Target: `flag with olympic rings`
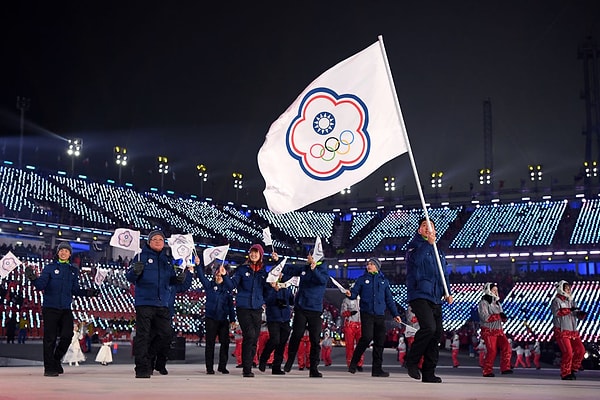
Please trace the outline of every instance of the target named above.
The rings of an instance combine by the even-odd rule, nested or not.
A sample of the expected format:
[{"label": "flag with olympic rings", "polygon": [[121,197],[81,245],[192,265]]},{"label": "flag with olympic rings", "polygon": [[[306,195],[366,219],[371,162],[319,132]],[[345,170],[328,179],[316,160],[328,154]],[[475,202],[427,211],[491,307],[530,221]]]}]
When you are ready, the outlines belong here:
[{"label": "flag with olympic rings", "polygon": [[258,164],[266,184],[264,195],[269,209],[277,215],[295,210],[336,193],[364,179],[386,162],[408,151],[405,128],[392,83],[382,42],[377,42],[326,71],[309,85],[277,120],[273,122],[258,153]]}]

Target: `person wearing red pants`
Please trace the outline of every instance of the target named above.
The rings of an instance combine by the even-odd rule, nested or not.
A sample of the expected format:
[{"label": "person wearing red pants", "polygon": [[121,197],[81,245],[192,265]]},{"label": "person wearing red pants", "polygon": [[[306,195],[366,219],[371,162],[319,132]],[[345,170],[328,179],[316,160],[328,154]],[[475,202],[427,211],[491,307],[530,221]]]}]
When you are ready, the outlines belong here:
[{"label": "person wearing red pants", "polygon": [[321,359],[326,367],[332,365],[332,361],[331,352],[332,354],[333,341],[328,332],[326,332],[324,336],[324,338],[321,342]]},{"label": "person wearing red pants", "polygon": [[486,347],[485,342],[482,338],[476,348],[477,349],[479,358],[479,366],[483,368],[486,355]]},{"label": "person wearing red pants", "polygon": [[[344,319],[344,333],[345,341],[346,361],[348,368],[350,364],[354,350],[361,336],[361,325],[359,303],[359,299],[354,299],[352,300],[347,297],[345,297],[341,305],[340,311],[341,315]],[[362,372],[364,360],[364,353],[357,364],[357,371]]]},{"label": "person wearing red pants", "polygon": [[562,380],[576,380],[575,373],[580,370],[585,350],[577,328],[577,321],[585,319],[587,312],[579,310],[572,298],[571,293],[571,285],[562,279],[557,285],[557,293],[551,304],[551,309],[553,317],[554,336],[561,352],[561,357],[560,372]]},{"label": "person wearing red pants", "polygon": [[460,344],[459,335],[455,333],[453,336],[451,343],[451,354],[453,365],[454,368],[458,368],[460,365],[458,358],[459,351],[460,347]]},{"label": "person wearing red pants", "polygon": [[[407,351],[411,348],[415,338],[416,332],[420,329],[419,322],[410,305],[407,306],[406,312],[407,326],[405,330],[405,334],[407,347]],[[418,364],[418,368],[421,369],[425,357],[421,357]]]},{"label": "person wearing red pants", "polygon": [[308,330],[305,330],[304,334],[301,339],[300,342],[297,353],[298,365],[298,370],[303,370],[306,368],[310,368],[310,361],[309,357],[310,351],[310,339]]},{"label": "person wearing red pants", "polygon": [[398,360],[401,366],[405,366],[405,360],[407,347],[403,336],[401,336],[398,343],[397,347],[398,355]]},{"label": "person wearing red pants", "polygon": [[536,340],[531,351],[532,353],[533,363],[538,370],[541,369],[540,361],[541,355],[541,353],[540,344],[538,340]]},{"label": "person wearing red pants", "polygon": [[498,288],[496,283],[486,283],[484,286],[484,294],[478,305],[478,311],[481,327],[481,336],[485,343],[487,353],[483,367],[483,377],[494,377],[493,368],[495,359],[498,352],[500,352],[500,369],[502,374],[513,374],[510,364],[512,349],[504,332],[502,324],[508,320],[499,301]]}]

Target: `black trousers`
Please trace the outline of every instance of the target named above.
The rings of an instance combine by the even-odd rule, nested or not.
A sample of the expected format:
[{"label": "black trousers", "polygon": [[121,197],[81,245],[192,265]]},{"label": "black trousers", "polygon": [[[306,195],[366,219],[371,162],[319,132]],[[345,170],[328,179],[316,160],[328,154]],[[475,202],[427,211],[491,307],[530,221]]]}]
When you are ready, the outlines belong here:
[{"label": "black trousers", "polygon": [[209,318],[205,318],[206,332],[205,363],[207,370],[211,371],[214,370],[214,354],[216,339],[218,337],[220,345],[218,369],[224,369],[227,364],[229,353],[229,345],[230,341],[229,334],[229,320],[216,320]]},{"label": "black trousers", "polygon": [[272,370],[280,371],[283,360],[286,344],[288,340],[291,328],[288,320],[284,322],[268,322],[267,325],[269,333],[269,338],[262,353],[261,353],[259,362],[262,364],[266,364],[271,353],[274,351]]},{"label": "black trousers", "polygon": [[243,339],[242,340],[242,361],[243,373],[247,373],[251,372],[254,357],[256,353],[258,337],[260,332],[260,328],[262,320],[262,309],[251,309],[237,308],[237,316],[242,332]]},{"label": "black trousers", "polygon": [[[59,372],[61,360],[68,350],[73,334],[73,317],[71,309],[63,309],[49,308],[43,307],[42,312],[44,326],[43,349],[44,367],[46,372]],[[60,338],[57,344],[57,339],[60,335]]]},{"label": "black trousers", "polygon": [[294,315],[292,327],[292,334],[289,341],[288,350],[288,357],[286,365],[292,366],[297,354],[300,341],[304,335],[304,331],[308,329],[310,344],[310,349],[309,358],[311,370],[316,370],[320,360],[320,336],[322,329],[322,325],[321,312],[304,310],[297,308],[294,309]]},{"label": "black trousers", "polygon": [[423,356],[422,373],[424,377],[433,377],[439,358],[439,344],[441,336],[443,332],[442,321],[442,309],[441,304],[436,304],[424,299],[416,299],[409,303],[419,323],[420,328],[415,335],[414,341],[406,356],[406,366],[416,367]]},{"label": "black trousers", "polygon": [[373,341],[372,364],[372,372],[378,373],[382,371],[383,355],[386,333],[385,318],[386,317],[367,313],[360,311],[361,321],[361,337],[358,342],[354,351],[350,365],[356,367],[361,357],[369,345],[371,341]]},{"label": "black trousers", "polygon": [[150,374],[153,369],[153,355],[163,355],[168,353],[172,336],[171,319],[171,315],[168,307],[142,306],[136,306],[136,335],[134,339],[135,367],[136,374]]}]

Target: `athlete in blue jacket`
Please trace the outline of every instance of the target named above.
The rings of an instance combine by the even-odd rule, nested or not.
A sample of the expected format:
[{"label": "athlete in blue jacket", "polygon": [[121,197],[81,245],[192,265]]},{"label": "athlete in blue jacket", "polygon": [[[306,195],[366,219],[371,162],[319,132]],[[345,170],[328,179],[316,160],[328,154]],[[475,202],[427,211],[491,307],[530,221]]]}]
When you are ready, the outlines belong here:
[{"label": "athlete in blue jacket", "polygon": [[185,270],[178,274],[175,270],[172,257],[165,249],[165,237],[162,231],[153,231],[149,233],[147,243],[142,250],[139,261],[132,264],[126,272],[126,279],[135,285],[136,333],[134,340],[136,378],[150,378],[153,370],[150,348],[156,349],[156,354],[164,354],[168,352],[171,339],[171,314],[169,309],[173,286],[183,283],[189,273]]},{"label": "athlete in blue jacket", "polygon": [[373,341],[372,366],[372,377],[388,377],[389,373],[382,369],[384,344],[386,335],[385,312],[387,308],[398,323],[401,319],[390,289],[390,283],[380,270],[381,264],[378,258],[369,258],[365,273],[356,280],[351,290],[346,291],[346,295],[353,300],[360,296],[361,336],[354,351],[348,370],[351,374],[356,372],[358,363],[369,344]]},{"label": "athlete in blue jacket", "polygon": [[[44,375],[55,377],[64,372],[61,364],[61,360],[67,351],[73,335],[73,317],[71,307],[73,296],[98,296],[99,289],[82,289],[79,285],[79,269],[70,263],[70,258],[72,254],[72,246],[67,242],[61,242],[58,246],[56,260],[44,267],[39,277],[31,267],[27,267],[25,271],[26,276],[37,290],[44,290],[44,298],[42,312],[44,327],[43,349],[44,361]],[[60,331],[60,339],[57,345],[57,338]]]},{"label": "athlete in blue jacket", "polygon": [[284,372],[290,372],[299,347],[300,341],[307,328],[309,333],[310,346],[309,363],[310,361],[309,377],[322,377],[322,373],[318,371],[320,356],[320,338],[322,327],[323,300],[329,276],[326,266],[321,263],[317,264],[313,258],[312,253],[308,253],[306,265],[285,265],[282,272],[282,281],[284,282],[295,276],[300,276],[300,281],[295,300],[294,314],[292,326],[292,333],[288,346],[288,357],[284,368]]},{"label": "athlete in blue jacket", "polygon": [[[407,300],[419,322],[420,328],[415,335],[414,341],[406,357],[406,366],[410,377],[429,383],[441,383],[442,379],[435,375],[435,371],[439,357],[439,341],[443,332],[442,319],[442,298],[451,304],[453,300],[451,295],[446,296],[442,276],[439,269],[433,245],[437,239],[434,223],[423,218],[419,222],[418,231],[409,244],[406,255],[407,269],[406,283],[407,287]],[[447,265],[443,252],[438,252],[442,267]],[[424,360],[421,370],[417,367],[422,356]]]}]

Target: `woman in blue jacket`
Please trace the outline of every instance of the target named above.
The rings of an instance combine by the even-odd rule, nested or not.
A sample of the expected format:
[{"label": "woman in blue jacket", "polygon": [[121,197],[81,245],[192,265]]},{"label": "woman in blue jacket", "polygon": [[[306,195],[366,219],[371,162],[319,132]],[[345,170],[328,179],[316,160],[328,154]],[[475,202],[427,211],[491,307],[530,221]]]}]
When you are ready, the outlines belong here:
[{"label": "woman in blue jacket", "polygon": [[220,348],[218,366],[217,370],[223,374],[228,374],[229,372],[226,367],[229,354],[229,328],[234,329],[236,318],[233,302],[233,296],[230,290],[227,289],[223,283],[223,277],[227,275],[226,268],[222,265],[217,265],[213,274],[213,279],[209,280],[202,270],[197,275],[203,286],[206,295],[205,318],[206,333],[205,362],[207,374],[214,374],[214,354],[216,338],[219,337]]},{"label": "woman in blue jacket", "polygon": [[[237,318],[241,328],[243,337],[242,346],[242,359],[243,377],[254,377],[252,370],[254,357],[257,350],[257,344],[262,318],[262,307],[264,303],[264,292],[266,283],[266,279],[268,274],[263,263],[264,250],[260,244],[254,244],[249,248],[248,261],[237,268],[233,276],[230,279],[226,274],[224,277],[225,286],[230,290],[237,289],[236,300],[236,308]],[[276,253],[274,253],[274,260],[278,259]]]}]

